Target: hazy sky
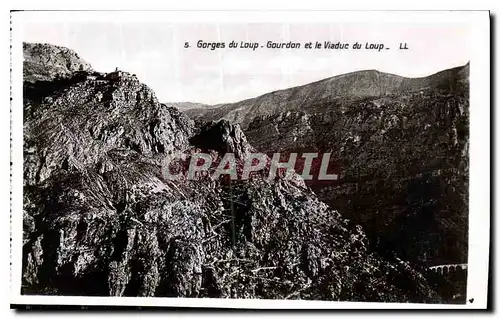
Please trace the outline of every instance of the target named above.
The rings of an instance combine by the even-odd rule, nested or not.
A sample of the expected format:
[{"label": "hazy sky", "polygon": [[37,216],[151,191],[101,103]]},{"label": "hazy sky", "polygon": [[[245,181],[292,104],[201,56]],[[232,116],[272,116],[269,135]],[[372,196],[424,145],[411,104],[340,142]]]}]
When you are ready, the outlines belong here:
[{"label": "hazy sky", "polygon": [[[272,91],[304,84],[340,74],[363,69],[373,69],[410,77],[425,76],[444,69],[465,64],[470,59],[467,43],[467,28],[457,23],[416,23],[412,22],[386,23],[319,23],[315,24],[283,23],[172,23],[153,21],[126,22],[118,20],[111,22],[99,21],[95,22],[63,21],[59,20],[31,21],[24,23],[23,41],[49,43],[64,46],[74,50],[98,71],[108,72],[118,68],[137,75],[141,81],[150,86],[162,102],[190,101],[211,104],[236,101],[257,96]],[[267,41],[291,41],[295,42],[324,41],[355,43],[383,43],[391,49],[380,52],[363,50],[356,51],[318,50],[289,50],[265,49]],[[250,49],[228,49],[227,45],[231,40],[257,42],[265,46],[254,51]],[[213,50],[195,48],[199,39],[208,42],[226,42],[226,48]],[[409,50],[398,50],[399,44],[406,42]],[[190,42],[191,48],[184,48],[184,42]]]}]

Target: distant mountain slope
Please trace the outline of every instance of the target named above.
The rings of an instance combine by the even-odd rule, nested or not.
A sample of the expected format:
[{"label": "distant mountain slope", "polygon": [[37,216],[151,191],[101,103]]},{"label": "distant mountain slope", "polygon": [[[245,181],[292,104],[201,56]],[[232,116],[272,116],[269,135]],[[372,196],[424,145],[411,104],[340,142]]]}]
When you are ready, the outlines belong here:
[{"label": "distant mountain slope", "polygon": [[373,245],[381,252],[395,252],[404,259],[418,261],[430,265],[444,263],[467,262],[468,204],[469,64],[437,73],[428,77],[411,79],[375,71],[354,72],[293,88],[270,93],[251,99],[210,109],[192,109],[184,112],[198,121],[209,121],[224,118],[241,125],[250,143],[258,150],[264,152],[331,152],[340,169],[340,179],[337,185],[309,184],[323,200],[366,229]]},{"label": "distant mountain slope", "polygon": [[180,110],[181,111],[185,111],[191,109],[200,109],[211,108],[212,106],[200,103],[190,102],[169,102],[168,105],[176,108]]},{"label": "distant mountain slope", "polygon": [[301,110],[306,111],[308,107],[321,103],[337,102],[368,97],[380,97],[388,95],[395,95],[407,92],[413,92],[430,88],[453,92],[461,90],[468,78],[468,65],[443,71],[427,77],[417,78],[407,78],[374,70],[359,71],[341,75],[300,86],[268,93],[258,97],[234,103],[217,105],[212,107],[190,108],[184,112],[193,119],[202,119],[208,121],[224,118],[240,125],[245,130],[255,117],[267,116],[285,111]]}]

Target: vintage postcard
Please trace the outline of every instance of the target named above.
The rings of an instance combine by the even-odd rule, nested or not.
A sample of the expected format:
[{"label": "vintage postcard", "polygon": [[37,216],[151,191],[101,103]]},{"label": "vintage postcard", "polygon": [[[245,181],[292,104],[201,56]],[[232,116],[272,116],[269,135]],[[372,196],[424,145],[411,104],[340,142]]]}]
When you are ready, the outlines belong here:
[{"label": "vintage postcard", "polygon": [[490,96],[489,81],[490,19],[488,11],[395,11],[387,12],[283,11],[17,11],[11,13],[11,132],[12,136],[11,255],[11,307],[27,305],[57,305],[281,309],[392,308],[486,308],[488,295],[489,218]]}]

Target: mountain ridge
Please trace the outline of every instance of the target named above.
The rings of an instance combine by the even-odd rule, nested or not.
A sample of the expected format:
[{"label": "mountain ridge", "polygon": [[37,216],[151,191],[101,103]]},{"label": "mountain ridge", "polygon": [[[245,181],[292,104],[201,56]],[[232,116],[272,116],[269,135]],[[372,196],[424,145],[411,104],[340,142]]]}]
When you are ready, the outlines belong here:
[{"label": "mountain ridge", "polygon": [[352,75],[359,73],[372,73],[384,75],[401,78],[405,80],[422,80],[434,76],[436,76],[444,72],[457,69],[462,69],[468,71],[470,63],[468,61],[466,64],[453,67],[446,69],[440,70],[425,76],[418,76],[412,77],[399,75],[395,73],[381,71],[377,69],[364,69],[340,74],[299,85],[289,87],[275,90],[255,96],[231,102],[225,102],[210,104],[199,102],[186,101],[180,102],[176,102],[166,101],[165,103],[183,110],[197,108],[197,106],[202,106],[209,109],[214,108],[221,107],[221,106],[239,103],[280,92],[311,85],[318,84],[322,82],[341,79],[342,77]]},{"label": "mountain ridge", "polygon": [[220,118],[224,118],[241,125],[244,130],[257,114],[274,114],[287,107],[306,108],[312,103],[320,102],[330,102],[341,99],[356,99],[383,96],[428,89],[432,87],[444,87],[456,83],[460,84],[463,79],[468,77],[469,64],[441,71],[425,77],[410,78],[374,70],[367,70],[351,72],[331,77],[299,86],[275,91],[233,103],[224,103],[202,108],[189,108],[183,111],[193,120],[216,120]]}]

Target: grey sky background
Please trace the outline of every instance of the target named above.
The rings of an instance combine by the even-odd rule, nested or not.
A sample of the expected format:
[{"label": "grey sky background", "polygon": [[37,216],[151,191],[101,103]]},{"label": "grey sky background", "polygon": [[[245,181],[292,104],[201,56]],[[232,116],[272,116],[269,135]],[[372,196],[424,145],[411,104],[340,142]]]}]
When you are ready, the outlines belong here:
[{"label": "grey sky background", "polygon": [[[316,24],[262,23],[227,23],[223,24],[207,23],[127,22],[67,22],[47,21],[25,22],[23,30],[23,41],[49,43],[73,49],[98,71],[109,72],[117,68],[137,75],[139,79],[153,89],[161,102],[174,102],[187,101],[211,104],[233,102],[253,97],[276,90],[300,85],[356,70],[373,69],[409,77],[426,76],[441,70],[465,64],[469,61],[468,35],[466,26],[454,23],[368,23],[320,23]],[[247,49],[228,49],[227,45],[231,40],[257,42],[265,46],[267,41],[282,42],[291,41],[304,43],[309,41],[356,42],[383,43],[391,49],[380,52],[363,50],[356,51],[318,50],[296,50],[260,48],[254,51]],[[226,48],[213,50],[195,48],[198,40],[209,42],[226,42]],[[399,44],[406,42],[410,50],[398,50]],[[190,42],[191,48],[184,48],[184,42]]]}]

